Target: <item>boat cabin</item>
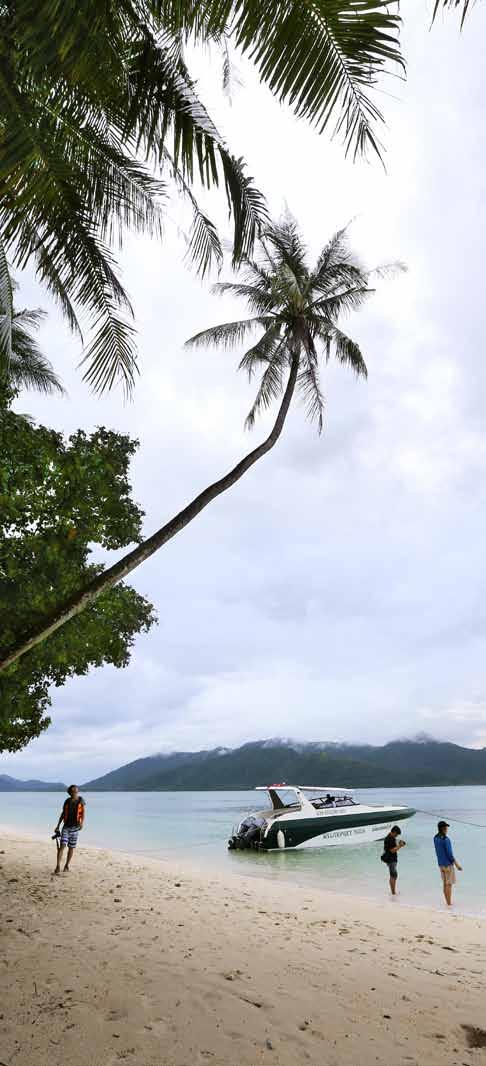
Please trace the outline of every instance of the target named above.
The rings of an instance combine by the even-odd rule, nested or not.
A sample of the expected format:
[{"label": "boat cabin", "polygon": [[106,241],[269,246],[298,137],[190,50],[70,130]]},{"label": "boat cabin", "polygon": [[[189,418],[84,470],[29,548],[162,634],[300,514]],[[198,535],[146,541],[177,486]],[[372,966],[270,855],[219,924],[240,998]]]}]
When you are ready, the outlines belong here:
[{"label": "boat cabin", "polygon": [[356,802],[352,795],[353,790],[333,787],[291,786],[283,783],[266,786],[258,786],[256,791],[264,791],[268,793],[272,805],[271,809],[261,812],[261,816],[267,819],[278,817],[285,813],[298,811],[303,813],[307,812],[311,816],[344,807],[355,806]]}]

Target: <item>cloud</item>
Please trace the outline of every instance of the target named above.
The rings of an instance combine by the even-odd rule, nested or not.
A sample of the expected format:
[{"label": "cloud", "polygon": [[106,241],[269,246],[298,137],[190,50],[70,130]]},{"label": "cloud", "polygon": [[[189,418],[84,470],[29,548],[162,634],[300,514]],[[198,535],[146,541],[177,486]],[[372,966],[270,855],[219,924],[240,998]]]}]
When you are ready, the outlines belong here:
[{"label": "cloud", "polygon": [[[248,65],[241,63],[245,84],[229,110],[206,58],[199,69],[208,102],[237,152],[244,154],[277,214],[286,201],[299,219],[313,256],[332,232],[354,216],[350,237],[365,263],[405,260],[408,274],[377,285],[377,292],[364,311],[346,321],[346,330],[358,339],[370,369],[367,383],[331,363],[323,375],[327,404],[325,433],[320,439],[296,405],[278,447],[161,552],[132,576],[137,588],[155,602],[160,622],[157,630],[139,640],[127,671],[101,670],[53,692],[53,727],[23,753],[1,759],[0,772],[84,779],[156,750],[204,748],[281,734],[309,739],[383,741],[423,730],[467,744],[486,744],[484,653],[486,458],[484,419],[486,306],[483,300],[485,89],[482,55],[486,10],[475,6],[462,36],[451,18],[428,32],[428,15],[420,0],[413,0],[404,20],[410,79],[382,101],[389,119],[387,169],[345,161],[341,148],[294,119],[258,85]],[[237,354],[183,351],[183,340],[205,326],[246,313],[233,299],[218,300],[182,264],[177,228],[185,216],[173,203],[162,248],[139,239],[129,240],[123,257],[124,276],[137,311],[141,373],[133,404],[124,404],[120,394],[93,398],[74,369],[79,353],[53,308],[43,332],[44,346],[69,387],[69,400],[22,396],[20,407],[66,432],[105,423],[141,439],[133,467],[134,493],[145,509],[147,533],[160,525],[208,483],[228,469],[270,426],[269,416],[249,435],[242,428],[255,388],[236,371]],[[27,276],[21,289],[24,304],[48,304]],[[211,198],[223,228],[227,225],[221,199]]]}]

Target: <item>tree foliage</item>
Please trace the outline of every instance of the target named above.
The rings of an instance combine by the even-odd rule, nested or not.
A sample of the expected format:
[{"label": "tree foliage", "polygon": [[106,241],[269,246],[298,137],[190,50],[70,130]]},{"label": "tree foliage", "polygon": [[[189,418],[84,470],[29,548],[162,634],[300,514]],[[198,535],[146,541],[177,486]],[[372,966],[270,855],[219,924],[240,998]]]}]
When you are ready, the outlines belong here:
[{"label": "tree foliage", "polygon": [[0,418],[6,405],[6,391],[10,394],[23,388],[33,389],[44,394],[63,392],[62,385],[51,364],[41,350],[34,335],[44,318],[44,312],[38,309],[17,311],[14,306],[14,295],[17,285],[11,276],[3,244],[0,238],[0,390],[4,395],[4,401],[0,398]]},{"label": "tree foliage", "polygon": [[158,236],[161,232],[161,212],[169,176],[191,200],[198,234],[191,252],[203,272],[221,248],[212,224],[199,209],[191,188],[195,181],[207,187],[223,183],[234,222],[234,255],[249,250],[264,211],[263,201],[244,169],[242,161],[232,154],[199,99],[176,35],[166,33],[149,0],[15,0],[0,5],[0,232],[18,267],[33,262],[40,278],[56,298],[71,327],[80,334],[79,310],[87,313],[91,329],[85,348],[86,377],[96,389],[110,388],[118,377],[130,389],[136,368],[131,304],[118,274],[113,250],[127,229]]},{"label": "tree foliage", "polygon": [[[255,258],[245,260],[240,271],[241,280],[216,284],[212,290],[219,295],[229,294],[241,298],[252,312],[251,317],[209,328],[196,335],[186,343],[190,347],[213,346],[227,348],[239,347],[248,336],[261,333],[242,356],[239,366],[250,376],[259,375],[260,381],[256,397],[246,421],[248,429],[253,426],[258,413],[270,406],[282,394],[293,359],[298,358],[297,388],[305,404],[309,418],[316,421],[320,433],[323,427],[324,399],[320,381],[320,363],[326,363],[332,355],[341,363],[348,366],[359,376],[367,377],[367,368],[358,344],[343,332],[340,323],[341,317],[359,309],[373,290],[369,284],[375,272],[364,269],[350,249],[345,229],[338,231],[324,247],[313,267],[308,265],[306,248],[294,219],[288,214],[281,222],[274,224],[261,235]],[[383,267],[378,273],[385,274],[393,268]]]},{"label": "tree foliage", "polygon": [[127,229],[159,235],[163,202],[170,182],[188,198],[195,218],[188,252],[202,273],[222,258],[219,235],[195,196],[198,188],[223,185],[234,224],[233,262],[252,253],[253,242],[266,215],[263,199],[244,169],[243,161],[231,152],[200,99],[186,59],[186,42],[201,45],[230,43],[252,61],[272,93],[322,130],[332,123],[354,153],[377,147],[376,129],[382,117],[370,92],[383,71],[403,68],[398,42],[398,3],[385,0],[266,0],[94,0],[6,0],[0,3],[0,233],[19,267],[31,262],[60,305],[71,327],[80,333],[79,309],[88,314],[90,332],[85,347],[86,377],[96,389],[105,389],[120,378],[128,389],[132,386],[136,365],[131,306],[117,270],[113,248]]},{"label": "tree foliage", "polygon": [[[45,615],[66,595],[86,583],[102,570],[101,564],[92,561],[92,549],[118,549],[140,539],[142,513],[131,498],[127,467],[137,445],[126,437],[101,428],[89,435],[79,430],[66,441],[61,434],[18,418],[12,411],[5,411],[0,424],[0,647],[7,647],[23,629]],[[130,587],[122,583],[99,598],[81,616],[45,641],[2,675],[0,682],[0,750],[17,751],[48,727],[49,686],[60,686],[71,676],[86,674],[90,668],[108,663],[121,667],[127,665],[136,633],[148,630],[155,620],[152,605]]]}]

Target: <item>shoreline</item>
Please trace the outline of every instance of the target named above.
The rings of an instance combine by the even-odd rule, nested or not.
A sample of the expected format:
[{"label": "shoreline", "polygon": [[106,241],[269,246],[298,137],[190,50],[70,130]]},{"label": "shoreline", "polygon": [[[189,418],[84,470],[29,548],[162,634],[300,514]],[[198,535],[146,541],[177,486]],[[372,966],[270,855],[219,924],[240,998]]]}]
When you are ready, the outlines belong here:
[{"label": "shoreline", "polygon": [[486,933],[485,920],[386,901],[381,904],[273,880],[192,869],[187,863],[81,846],[68,876],[52,878],[54,845],[16,834],[2,834],[0,861],[1,923],[5,947],[0,967],[1,1057],[6,1066],[116,1066],[293,1066],[301,1060],[315,1066],[448,1066],[484,1061],[484,1049],[470,1044],[483,1025]]},{"label": "shoreline", "polygon": [[[454,917],[474,920],[486,926],[486,913],[458,909],[457,902],[448,910],[442,902],[439,879],[437,885],[437,905],[431,905],[407,901],[398,889],[397,900],[392,901],[387,889],[386,875],[383,882],[384,889],[382,898],[350,891],[330,889],[316,880],[298,883],[293,876],[286,876],[285,871],[280,871],[277,878],[253,867],[251,873],[228,868],[216,867],[210,860],[200,863],[177,850],[170,853],[151,853],[145,850],[135,851],[94,844],[84,845],[80,836],[79,853],[107,854],[130,863],[153,863],[163,869],[177,870],[189,876],[205,878],[209,873],[222,885],[240,880],[251,884],[269,884],[291,893],[309,893],[319,897],[378,908],[388,906],[436,916],[443,914],[448,918]],[[15,827],[0,824],[0,842],[3,834],[9,840],[34,843],[48,846],[45,834],[25,833],[19,834]],[[50,848],[54,860],[54,842]]]}]

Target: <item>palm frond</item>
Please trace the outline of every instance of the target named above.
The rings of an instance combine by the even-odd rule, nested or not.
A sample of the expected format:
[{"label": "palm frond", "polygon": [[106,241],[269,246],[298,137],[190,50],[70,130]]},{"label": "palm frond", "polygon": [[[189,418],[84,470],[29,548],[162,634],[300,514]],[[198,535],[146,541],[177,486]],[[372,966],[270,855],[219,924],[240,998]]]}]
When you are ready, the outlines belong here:
[{"label": "palm frond", "polygon": [[186,41],[191,38],[200,43],[205,43],[208,39],[218,41],[227,31],[233,8],[233,0],[207,0],[203,3],[198,0],[151,0],[154,14],[172,36],[182,35]]},{"label": "palm frond", "polygon": [[37,273],[40,280],[45,283],[50,293],[58,305],[71,330],[83,344],[83,336],[76,312],[61,274],[48,250],[40,238],[39,234],[34,230],[31,234],[30,241],[31,247],[35,249],[35,257],[37,265]]},{"label": "palm frond", "polygon": [[368,274],[357,264],[352,264],[345,261],[341,263],[337,263],[326,272],[320,273],[318,277],[312,276],[309,279],[309,290],[313,293],[319,293],[324,297],[337,295],[341,292],[348,288],[355,288],[357,289],[368,286]]},{"label": "palm frond", "polygon": [[246,300],[250,310],[263,314],[271,312],[276,303],[274,296],[267,293],[262,287],[236,282],[220,282],[212,286],[212,292],[217,295],[229,294]]},{"label": "palm frond", "polygon": [[14,389],[29,388],[45,394],[51,394],[55,392],[63,393],[64,389],[50,362],[43,354],[33,334],[38,328],[46,316],[42,310],[33,310],[14,311],[12,318],[11,341],[12,347],[11,356],[7,371],[8,382]]},{"label": "palm frond", "polygon": [[285,4],[278,0],[207,0],[199,4],[192,0],[158,0],[157,10],[165,25],[170,26],[173,33],[180,32],[201,41],[211,34],[218,38],[229,31],[236,47],[254,62],[262,79],[278,99],[287,102],[298,116],[306,118],[321,131],[334,122],[334,133],[342,135],[346,149],[356,155],[370,149],[380,153],[375,127],[382,121],[382,114],[369,94],[381,75],[390,72],[403,72],[404,64],[400,51],[398,36],[400,25],[397,3],[384,0],[291,0]]},{"label": "palm frond", "polygon": [[288,263],[282,262],[275,273],[272,284],[272,295],[275,302],[281,305],[284,302],[288,302],[289,306],[297,307],[302,304],[304,297],[302,282],[305,280],[303,276],[299,276],[296,272]]},{"label": "palm frond", "polygon": [[186,341],[184,347],[190,348],[214,346],[229,349],[241,344],[249,332],[262,325],[267,325],[263,317],[254,317],[249,319],[226,323],[203,330]]},{"label": "palm frond", "polygon": [[304,342],[305,355],[301,363],[297,381],[297,388],[303,395],[307,416],[311,422],[317,422],[318,434],[322,433],[324,421],[325,402],[320,383],[318,357],[312,338],[308,335]]},{"label": "palm frond", "polygon": [[281,324],[278,322],[269,326],[260,339],[251,348],[246,351],[239,364],[237,369],[246,371],[250,381],[260,363],[269,364],[276,356],[278,351],[281,357],[284,353],[284,347],[282,347]]},{"label": "palm frond", "polygon": [[348,225],[337,231],[326,244],[319,255],[314,269],[310,277],[310,288],[316,285],[321,281],[326,281],[328,285],[334,280],[336,270],[345,271],[348,266],[355,274],[360,271],[355,256],[352,256],[349,244],[348,231]]},{"label": "palm frond", "polygon": [[264,372],[255,400],[245,420],[245,428],[251,430],[255,424],[256,418],[263,410],[268,409],[281,393],[283,388],[283,373],[288,364],[288,359],[281,356],[285,353],[285,342],[282,341]]},{"label": "palm frond", "polygon": [[309,305],[309,311],[323,317],[327,321],[333,321],[341,315],[354,311],[359,310],[367,298],[374,290],[364,286],[360,288],[345,289],[335,295],[320,297]]},{"label": "palm frond", "polygon": [[[88,196],[85,189],[86,179],[81,165],[73,171],[73,162],[65,148],[65,141],[56,137],[50,118],[40,117],[38,128],[31,128],[32,116],[16,89],[10,85],[16,120],[10,124],[10,135],[2,140],[3,165],[0,169],[0,227],[5,241],[12,249],[15,263],[21,267],[33,259],[44,279],[53,284],[55,294],[64,308],[77,303],[91,312],[94,335],[82,362],[93,360],[86,377],[98,390],[110,387],[119,376],[129,392],[133,384],[136,362],[133,330],[118,313],[117,308],[123,307],[130,313],[128,298],[115,272],[111,253],[99,236],[103,227],[103,196],[118,190],[122,200],[117,217],[121,219],[124,210],[129,210],[132,218],[140,210],[136,203],[129,209],[123,198],[133,187],[131,181],[125,186],[108,181],[108,189],[99,189],[100,207],[97,222],[93,222],[91,209],[87,209],[96,193],[96,181]],[[22,165],[26,155],[31,156],[35,164],[29,170]],[[50,135],[45,134],[46,124]]]},{"label": "palm frond", "polygon": [[244,161],[233,156],[221,148],[219,153],[222,166],[227,197],[234,220],[234,233],[232,262],[234,267],[238,266],[240,262],[252,254],[255,242],[264,227],[268,223],[269,217],[265,199],[253,183],[253,177],[245,175]]},{"label": "palm frond", "polygon": [[241,88],[243,84],[242,79],[237,70],[233,59],[230,55],[227,36],[222,39],[223,58],[222,79],[222,88],[224,94],[231,105],[236,89]]},{"label": "palm frond", "polygon": [[354,371],[357,376],[361,376],[367,378],[368,374],[367,367],[358,344],[351,339],[335,326],[330,326],[326,331],[324,335],[326,342],[331,344],[334,351],[335,358],[342,364],[350,366]]},{"label": "palm frond", "polygon": [[9,380],[14,387],[32,389],[40,393],[49,394],[58,393],[63,394],[65,391],[49,360],[44,357],[39,351],[37,354],[32,354],[20,357],[14,354],[10,365]]},{"label": "palm frond", "polygon": [[87,346],[80,365],[88,365],[83,377],[95,392],[101,393],[112,388],[119,381],[122,385],[127,396],[133,391],[135,376],[138,371],[135,350],[135,329],[119,311],[108,287],[97,291],[97,302],[103,305],[94,321],[93,337]]},{"label": "palm frond", "polygon": [[432,23],[435,21],[439,8],[455,8],[453,9],[462,8],[461,21],[461,30],[462,28],[469,9],[474,0],[435,0],[434,8],[432,18]]},{"label": "palm frond", "polygon": [[219,270],[222,266],[223,254],[219,237],[215,226],[211,219],[196,206],[194,210],[193,221],[188,247],[187,256],[190,262],[194,263],[196,269],[203,278],[215,262]]},{"label": "palm frond", "polygon": [[187,257],[194,265],[199,274],[204,277],[214,264],[220,269],[223,259],[223,251],[216,227],[210,218],[202,211],[190,186],[185,179],[183,174],[168,151],[164,149],[163,157],[170,167],[173,180],[191,205],[193,214],[191,231],[187,240]]},{"label": "palm frond", "polygon": [[402,71],[404,66],[399,48],[398,33],[400,22],[397,7],[382,0],[312,0],[305,4],[294,2],[283,5],[279,0],[269,0],[263,5],[257,0],[241,0],[236,6],[235,42],[255,63],[263,80],[280,100],[288,102],[298,116],[308,118],[321,132],[334,121],[334,133],[342,135],[347,153],[364,154],[370,148],[380,156],[380,148],[375,131],[383,116],[369,94],[381,73],[391,69]]},{"label": "palm frond", "polygon": [[147,32],[144,37],[139,53],[132,65],[130,84],[132,105],[127,117],[126,129],[132,136],[139,130],[139,142],[147,153],[163,161],[169,135],[172,139],[171,155],[175,166],[189,185],[193,182],[196,167],[199,179],[204,187],[218,186],[222,178],[233,223],[233,262],[236,266],[245,254],[251,254],[257,233],[268,221],[268,214],[263,196],[256,188],[251,177],[246,174],[243,161],[232,154],[201,101],[182,58],[175,64],[167,49],[165,42],[161,43]]},{"label": "palm frond", "polygon": [[367,272],[368,279],[375,278],[382,280],[390,280],[402,273],[406,273],[408,269],[405,263],[398,260],[393,262],[379,265],[373,268]]},{"label": "palm frond", "polygon": [[272,259],[278,264],[287,268],[294,274],[295,278],[299,281],[308,273],[306,264],[307,250],[295,220],[288,211],[281,220],[264,231],[263,235],[265,242],[272,246],[274,255]]}]

